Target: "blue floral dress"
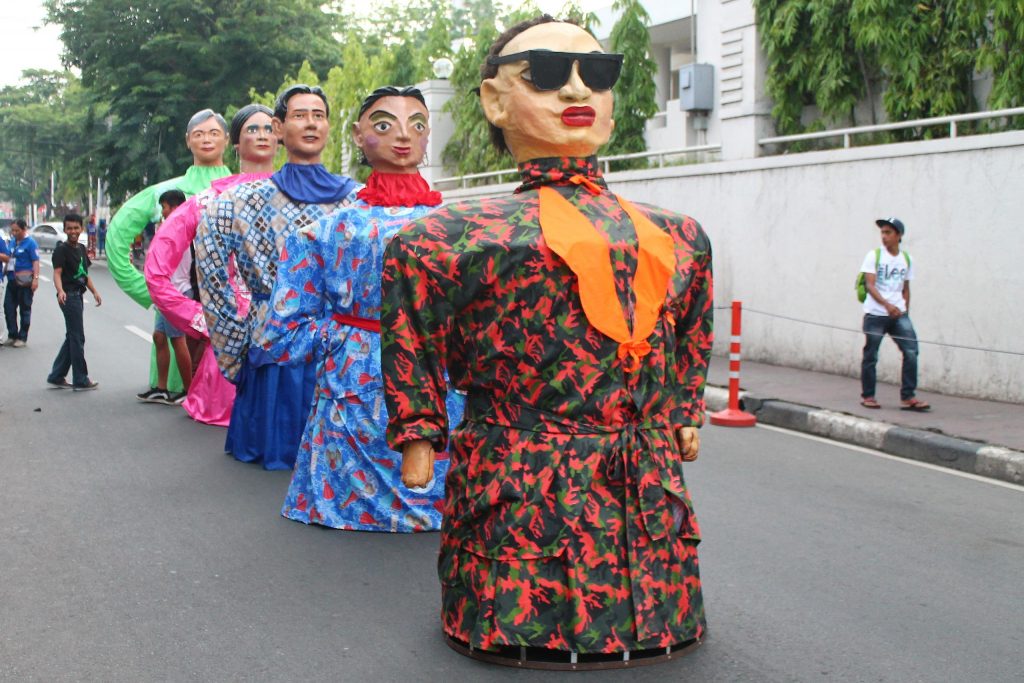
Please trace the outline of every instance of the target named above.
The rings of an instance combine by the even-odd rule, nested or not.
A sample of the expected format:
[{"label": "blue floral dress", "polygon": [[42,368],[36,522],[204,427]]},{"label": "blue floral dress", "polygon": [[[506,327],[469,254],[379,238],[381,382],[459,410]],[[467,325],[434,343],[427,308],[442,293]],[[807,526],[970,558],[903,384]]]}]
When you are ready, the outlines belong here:
[{"label": "blue floral dress", "polygon": [[[401,456],[388,447],[385,437],[387,421],[380,361],[380,327],[381,287],[384,250],[394,234],[407,223],[428,213],[441,199],[419,175],[389,175],[373,173],[356,203],[344,208],[312,230],[303,230],[286,239],[260,345],[279,363],[316,362],[316,384],[311,411],[303,435],[282,515],[293,520],[341,529],[394,532],[414,532],[440,529],[448,460],[444,452],[435,460],[433,481],[422,491],[409,490],[401,482]],[[462,420],[464,398],[453,390],[446,404],[451,425]]]}]

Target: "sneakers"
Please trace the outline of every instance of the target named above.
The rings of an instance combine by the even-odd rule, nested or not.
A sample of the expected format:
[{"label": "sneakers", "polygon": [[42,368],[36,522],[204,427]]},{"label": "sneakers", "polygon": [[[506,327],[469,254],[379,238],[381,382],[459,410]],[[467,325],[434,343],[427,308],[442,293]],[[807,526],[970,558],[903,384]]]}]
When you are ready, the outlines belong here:
[{"label": "sneakers", "polygon": [[26,342],[20,339],[18,339],[12,342],[11,346],[15,348],[21,348],[26,346]]},{"label": "sneakers", "polygon": [[147,391],[135,395],[137,399],[144,402],[159,403],[165,403],[168,397],[168,391],[154,387],[150,387]]},{"label": "sneakers", "polygon": [[72,385],[63,378],[59,379],[61,380],[55,381],[47,379],[47,384],[51,385],[51,387],[61,389],[72,388]]},{"label": "sneakers", "polygon": [[14,346],[16,342],[18,340],[12,337],[8,337],[3,343],[3,345],[8,346]]},{"label": "sneakers", "polygon": [[174,406],[182,404],[186,398],[186,393],[182,392],[172,392],[154,387],[151,387],[148,391],[136,395],[137,399],[144,402],[155,403]]},{"label": "sneakers", "polygon": [[73,385],[73,391],[83,391],[96,389],[99,385],[98,382],[90,381],[86,384],[82,385]]},{"label": "sneakers", "polygon": [[183,392],[168,392],[166,400],[163,402],[169,405],[180,405],[186,400],[187,394]]}]

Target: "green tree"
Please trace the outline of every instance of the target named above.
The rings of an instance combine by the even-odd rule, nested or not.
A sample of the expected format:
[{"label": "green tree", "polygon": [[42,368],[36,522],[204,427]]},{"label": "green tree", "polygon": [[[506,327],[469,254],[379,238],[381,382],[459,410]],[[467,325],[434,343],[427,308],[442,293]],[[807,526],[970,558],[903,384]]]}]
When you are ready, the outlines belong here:
[{"label": "green tree", "polygon": [[[858,50],[849,22],[851,0],[758,0],[755,4],[758,30],[768,63],[766,88],[773,101],[772,113],[779,133],[790,134],[804,131],[803,119],[805,107],[815,105],[825,122],[844,122],[856,126],[855,106],[865,98],[873,104],[872,80],[877,78],[878,67],[872,51]],[[870,122],[874,123],[874,109],[872,105]],[[811,128],[822,126],[812,123]]]},{"label": "green tree", "polygon": [[[616,126],[606,150],[611,155],[646,151],[645,129],[647,121],[658,112],[654,79],[657,72],[657,64],[650,56],[650,37],[647,27],[651,19],[639,0],[616,0],[612,8],[621,12],[620,17],[613,27],[610,36],[610,51],[625,54],[622,73],[615,89],[614,118]],[[621,161],[615,165],[619,168],[647,167],[647,161],[643,159]]]},{"label": "green tree", "polygon": [[[92,184],[90,174],[98,164],[99,155],[96,132],[102,125],[105,110],[92,106],[78,79],[70,72],[27,70],[23,76],[24,84],[0,89],[0,128],[5,132],[0,144],[0,196],[15,202],[19,215],[25,215],[27,205],[47,204],[52,211],[60,207],[83,206]],[[56,175],[55,192],[51,203],[50,188],[51,172]]]},{"label": "green tree", "polygon": [[[795,133],[848,119],[851,124],[861,124],[854,115],[858,103],[869,103],[873,123],[876,102],[882,103],[888,121],[898,121],[974,111],[977,105],[974,98],[974,79],[978,72],[991,77],[993,86],[987,103],[990,108],[1014,107],[1024,102],[1024,7],[1019,0],[932,0],[916,2],[897,0],[755,0],[758,30],[767,59],[767,90],[773,99],[773,115],[779,134]],[[905,139],[947,134],[946,127],[903,131],[884,136]],[[1020,117],[1009,125],[1024,125]]]},{"label": "green tree", "polygon": [[488,125],[481,108],[477,91],[480,81],[480,68],[491,45],[499,34],[492,17],[485,24],[476,27],[476,41],[472,44],[463,46],[456,56],[450,82],[455,94],[445,105],[444,110],[452,115],[454,126],[453,134],[446,145],[442,155],[444,165],[460,175],[505,169],[515,165],[509,157],[496,151],[489,142]]},{"label": "green tree", "polygon": [[61,25],[65,64],[81,69],[83,83],[97,101],[110,103],[109,130],[101,137],[102,155],[107,161],[112,197],[181,172],[190,160],[184,144],[184,127],[192,113],[207,106],[219,111],[242,104],[250,87],[262,92],[278,85],[284,73],[297,69],[305,58],[321,73],[338,62],[340,50],[332,34],[338,29],[335,15],[324,13],[318,0],[241,0],[163,0],[151,3],[122,0],[47,0],[48,20]]},{"label": "green tree", "polygon": [[970,0],[969,4],[973,13],[971,21],[975,30],[983,35],[977,55],[977,68],[982,71],[990,71],[994,80],[988,103],[992,109],[1010,108],[1024,106],[1024,4],[1018,0]]},{"label": "green tree", "polygon": [[978,26],[972,19],[970,4],[959,0],[934,0],[911,3],[904,0],[851,0],[849,18],[857,47],[863,51],[874,53],[887,81],[883,100],[889,120],[897,121],[968,112],[976,109],[972,88],[978,45],[982,39]]}]

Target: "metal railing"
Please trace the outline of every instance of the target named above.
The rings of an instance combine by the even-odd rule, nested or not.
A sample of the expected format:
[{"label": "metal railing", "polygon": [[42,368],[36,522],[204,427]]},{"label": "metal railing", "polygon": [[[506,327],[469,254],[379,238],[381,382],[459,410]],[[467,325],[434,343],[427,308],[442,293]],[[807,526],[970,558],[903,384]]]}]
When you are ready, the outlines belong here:
[{"label": "metal railing", "polygon": [[[663,168],[667,157],[680,156],[691,154],[721,152],[721,144],[710,144],[665,150],[650,150],[642,152],[601,157],[599,161],[605,174],[610,173],[610,164],[616,161],[645,158],[656,158],[658,167]],[[434,181],[434,186],[440,186],[447,183],[457,183],[460,188],[468,188],[468,181],[492,178],[497,178],[508,175],[518,176],[518,169],[513,168],[496,171],[443,178]]]},{"label": "metal railing", "polygon": [[961,122],[1024,115],[1024,106],[1006,109],[951,115],[904,121],[790,135],[759,139],[758,144],[762,146],[774,144],[814,140],[842,136],[844,149],[851,147],[851,135],[948,124],[950,137],[957,137],[957,124]]}]

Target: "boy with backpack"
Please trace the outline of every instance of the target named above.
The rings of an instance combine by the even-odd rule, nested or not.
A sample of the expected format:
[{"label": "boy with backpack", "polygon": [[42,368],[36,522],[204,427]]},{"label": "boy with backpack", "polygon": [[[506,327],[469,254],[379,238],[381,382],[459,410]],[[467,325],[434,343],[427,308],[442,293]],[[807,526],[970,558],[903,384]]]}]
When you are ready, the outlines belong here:
[{"label": "boy with backpack", "polygon": [[913,278],[913,266],[910,256],[899,248],[906,228],[897,217],[875,220],[881,232],[882,247],[868,252],[861,267],[862,278],[858,278],[859,297],[863,302],[863,330],[866,336],[861,369],[862,395],[861,405],[874,410],[881,407],[875,398],[877,353],[884,335],[890,335],[902,353],[901,388],[901,409],[920,412],[930,410],[930,405],[916,398],[918,345],[915,331],[909,316],[910,300],[910,282]]}]

